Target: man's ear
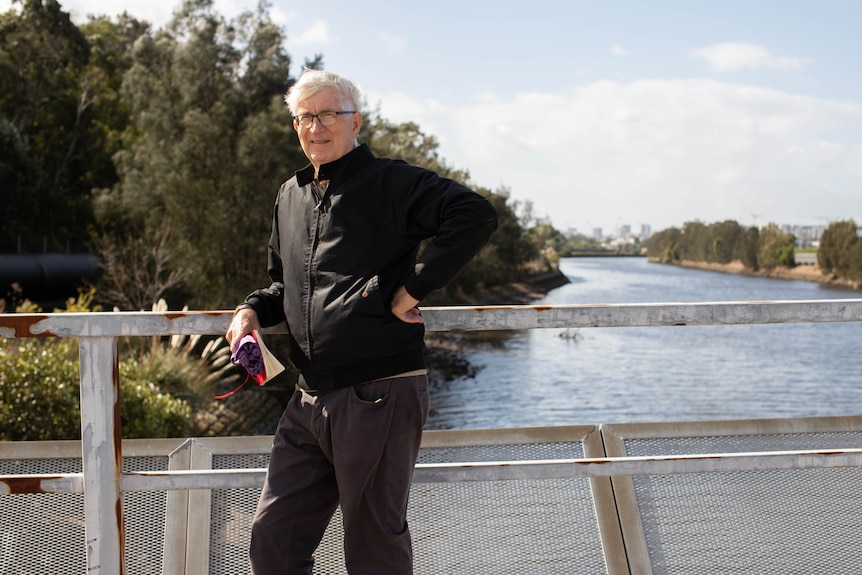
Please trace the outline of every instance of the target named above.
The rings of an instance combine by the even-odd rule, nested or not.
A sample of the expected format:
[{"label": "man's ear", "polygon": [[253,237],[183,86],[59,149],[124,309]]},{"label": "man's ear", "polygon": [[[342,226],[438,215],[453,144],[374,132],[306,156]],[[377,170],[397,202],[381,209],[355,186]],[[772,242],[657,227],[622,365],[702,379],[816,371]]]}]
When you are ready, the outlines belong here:
[{"label": "man's ear", "polygon": [[362,116],[361,112],[356,111],[353,115],[353,128],[352,132],[354,137],[358,136],[359,131],[362,123]]}]

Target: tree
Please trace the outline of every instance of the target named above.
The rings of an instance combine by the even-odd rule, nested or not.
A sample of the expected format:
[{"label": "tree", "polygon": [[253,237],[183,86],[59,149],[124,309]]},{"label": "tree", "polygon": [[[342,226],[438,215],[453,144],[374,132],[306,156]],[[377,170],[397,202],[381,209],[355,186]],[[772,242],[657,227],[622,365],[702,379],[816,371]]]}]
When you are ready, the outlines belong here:
[{"label": "tree", "polygon": [[682,233],[682,237],[679,243],[679,254],[682,260],[701,261],[710,261],[711,248],[709,238],[709,232],[706,225],[700,221],[684,222]]},{"label": "tree", "polygon": [[751,226],[740,235],[740,239],[737,248],[737,252],[741,261],[746,269],[756,272],[759,268],[758,262],[759,244],[759,239],[760,233],[757,227]]},{"label": "tree", "polygon": [[782,233],[776,224],[771,223],[761,230],[759,238],[758,259],[758,264],[760,268],[771,268],[779,266],[791,267],[795,266],[794,248],[795,244],[795,235],[788,233]]},{"label": "tree", "polygon": [[822,234],[817,254],[818,264],[822,272],[828,274],[833,273],[839,277],[844,278],[848,277],[850,269],[851,254],[856,243],[858,243],[857,228],[854,220],[844,220],[830,223]]},{"label": "tree", "polygon": [[742,229],[736,221],[728,220],[722,222],[709,225],[709,232],[711,248],[710,251],[711,261],[725,264],[737,259],[736,248],[738,244]]},{"label": "tree", "polygon": [[244,13],[231,23],[213,11],[210,0],[187,0],[165,31],[139,38],[132,52],[132,65],[123,82],[123,99],[129,106],[133,123],[126,135],[129,144],[117,157],[121,183],[100,193],[97,214],[107,233],[122,239],[123,234],[161,236],[161,228],[171,228],[174,241],[168,248],[173,265],[186,271],[188,285],[207,285],[207,290],[174,291],[172,295],[197,308],[230,307],[263,279],[273,203],[279,184],[306,161],[291,126],[291,119],[281,99],[289,84],[289,58],[283,49],[283,32],[269,20],[262,3],[255,13]]},{"label": "tree", "polygon": [[99,298],[109,305],[125,310],[145,310],[179,285],[187,277],[184,268],[171,266],[170,233],[169,228],[161,228],[152,232],[158,235],[147,237],[131,237],[119,238],[102,235],[93,237],[95,247],[99,257],[102,276],[99,284],[102,291]]},{"label": "tree", "polygon": [[848,255],[849,255],[847,278],[856,282],[862,281],[862,241],[857,240],[852,246]]},{"label": "tree", "polygon": [[10,250],[20,235],[27,246],[40,247],[44,238],[52,248],[64,247],[65,240],[81,241],[88,218],[88,195],[86,172],[80,153],[85,135],[88,110],[92,103],[92,95],[80,89],[80,76],[88,60],[89,48],[84,37],[55,0],[26,0],[21,3],[20,13],[10,11],[0,16],[0,114],[0,120],[11,125],[21,142],[10,163],[16,186],[12,191],[13,209],[3,211],[0,241],[0,249]]},{"label": "tree", "polygon": [[124,15],[117,24],[101,17],[78,29],[55,0],[27,0],[21,3],[20,14],[12,11],[0,16],[0,79],[4,88],[0,95],[0,124],[4,133],[19,141],[13,154],[3,156],[3,180],[10,183],[7,208],[0,217],[0,250],[13,251],[20,236],[23,251],[47,250],[86,250],[89,230],[93,223],[91,194],[93,187],[111,186],[118,179],[111,158],[120,146],[118,136],[125,128],[128,118],[118,100],[118,90],[126,65],[130,42],[148,26]]},{"label": "tree", "polygon": [[679,247],[682,235],[682,231],[678,228],[672,227],[652,234],[646,243],[647,252],[647,256],[662,263],[671,263],[680,260]]},{"label": "tree", "polygon": [[676,228],[671,228],[657,232],[647,240],[646,245],[648,257],[667,263],[682,260],[724,263],[740,260],[746,269],[757,271],[761,266],[794,265],[794,238],[792,234],[782,234],[774,224],[768,230],[766,237],[762,238],[756,226],[744,229],[735,221],[727,220],[722,222],[706,225],[700,222],[687,222],[682,231]]},{"label": "tree", "polygon": [[27,142],[8,119],[0,117],[0,187],[3,191],[4,198],[0,229],[0,252],[18,252],[18,238],[22,236],[31,236],[35,233],[36,223],[33,219],[38,213],[38,202],[39,185],[44,179],[41,162],[32,153]]},{"label": "tree", "polygon": [[525,279],[530,270],[528,264],[541,256],[541,246],[531,240],[522,224],[522,219],[517,212],[518,202],[511,202],[510,189],[503,187],[494,192],[480,187],[477,192],[488,198],[498,213],[498,228],[489,241],[461,275],[469,274],[482,279],[476,283],[482,286],[492,286]]},{"label": "tree", "polygon": [[364,123],[360,135],[360,140],[368,144],[369,148],[377,155],[402,160],[413,165],[424,167],[435,172],[443,177],[465,183],[469,182],[469,175],[466,171],[458,170],[447,165],[438,155],[439,143],[435,137],[422,132],[419,126],[412,122],[397,124],[392,123],[375,114],[370,122]]},{"label": "tree", "polygon": [[[290,58],[284,49],[284,32],[269,19],[266,2],[230,21],[214,11],[212,0],[186,0],[165,29],[153,32],[149,25],[124,14],[117,19],[95,18],[77,29],[55,0],[23,0],[21,10],[0,15],[0,79],[11,88],[0,93],[0,179],[9,204],[0,214],[0,250],[16,251],[20,235],[25,252],[48,238],[49,249],[97,247],[105,267],[99,293],[106,303],[141,310],[158,297],[199,308],[231,307],[253,287],[267,280],[264,273],[274,197],[280,184],[306,163],[283,98],[291,83]],[[464,291],[523,278],[540,255],[545,234],[525,235],[533,220],[527,202],[521,218],[506,189],[495,193],[470,183],[467,171],[449,166],[439,154],[437,140],[414,123],[395,124],[370,113],[360,136],[380,156],[400,158],[471,186],[490,199],[501,215],[501,226],[485,249],[455,281],[452,289]],[[322,68],[321,54],[305,65]]]}]

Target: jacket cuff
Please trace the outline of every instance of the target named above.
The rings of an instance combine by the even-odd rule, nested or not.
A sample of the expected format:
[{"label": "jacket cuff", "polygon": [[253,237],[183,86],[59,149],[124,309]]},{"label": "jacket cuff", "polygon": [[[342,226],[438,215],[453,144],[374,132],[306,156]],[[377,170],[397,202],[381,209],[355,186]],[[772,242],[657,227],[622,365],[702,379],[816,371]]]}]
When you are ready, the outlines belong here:
[{"label": "jacket cuff", "polygon": [[236,307],[233,313],[233,316],[236,316],[238,312],[242,310],[243,309],[251,309],[255,311],[257,313],[255,309],[251,304],[247,303],[242,303]]},{"label": "jacket cuff", "polygon": [[412,275],[405,281],[404,286],[409,295],[420,301],[424,299],[427,295],[435,289],[434,286],[422,281],[419,277]]}]

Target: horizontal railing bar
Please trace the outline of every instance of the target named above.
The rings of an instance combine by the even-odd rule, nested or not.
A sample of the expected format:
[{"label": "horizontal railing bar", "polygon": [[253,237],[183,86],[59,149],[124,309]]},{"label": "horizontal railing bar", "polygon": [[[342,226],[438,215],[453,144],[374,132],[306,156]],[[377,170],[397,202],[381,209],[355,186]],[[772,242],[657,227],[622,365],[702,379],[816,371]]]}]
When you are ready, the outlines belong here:
[{"label": "horizontal railing bar", "polygon": [[693,473],[741,472],[844,467],[862,467],[862,449],[816,450],[660,456],[651,456],[498,462],[482,462],[431,464],[417,465],[413,482],[474,481],[488,481],[512,479],[547,479],[688,474]]},{"label": "horizontal railing bar", "polygon": [[0,476],[0,495],[6,495],[46,493],[83,493],[84,489],[83,473],[66,473],[64,474],[25,474]]},{"label": "horizontal railing bar", "polygon": [[[766,471],[801,469],[862,467],[862,448],[844,449],[781,451],[596,458],[416,464],[413,482],[418,483],[605,477],[702,473]],[[122,473],[122,491],[150,491],[216,489],[261,488],[266,472],[264,468],[242,469],[145,471]],[[0,475],[0,494],[19,493],[77,493],[83,491],[82,473],[47,475]]]},{"label": "horizontal railing bar", "polygon": [[[504,330],[544,328],[631,327],[660,326],[766,324],[862,321],[862,299],[826,299],[822,300],[725,302],[550,305],[423,307],[422,313],[427,331]],[[188,312],[112,312],[33,314],[0,314],[0,337],[96,337],[187,335],[224,335],[230,321],[232,311],[192,311]],[[271,333],[285,333],[284,325],[264,330]]]},{"label": "horizontal railing bar", "polygon": [[516,329],[554,328],[627,327],[767,324],[862,321],[862,299],[834,300],[669,303],[593,304],[539,306],[502,306],[427,308],[422,311],[427,331],[511,330]]},{"label": "horizontal railing bar", "polygon": [[151,491],[174,490],[209,489],[262,488],[267,469],[259,468],[239,469],[193,470],[158,471],[143,471],[123,473],[121,482],[123,491]]}]

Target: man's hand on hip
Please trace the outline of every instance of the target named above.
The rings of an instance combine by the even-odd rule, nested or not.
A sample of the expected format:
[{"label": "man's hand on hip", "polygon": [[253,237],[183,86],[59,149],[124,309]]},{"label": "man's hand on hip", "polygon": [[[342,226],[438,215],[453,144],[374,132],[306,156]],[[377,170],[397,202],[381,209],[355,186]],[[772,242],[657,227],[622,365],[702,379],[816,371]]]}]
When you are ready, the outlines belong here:
[{"label": "man's hand on hip", "polygon": [[392,298],[391,305],[391,311],[397,318],[406,323],[423,323],[423,319],[417,307],[419,301],[411,296],[403,286],[397,289]]}]

